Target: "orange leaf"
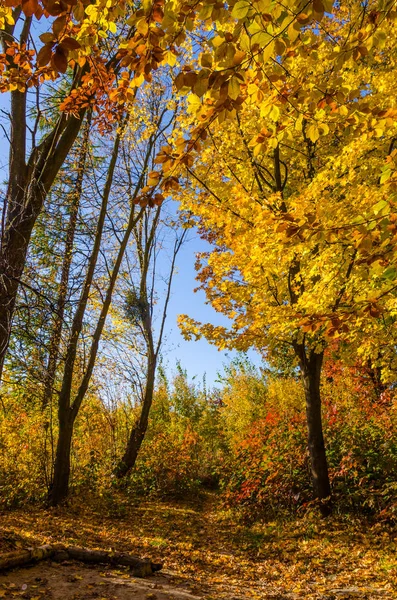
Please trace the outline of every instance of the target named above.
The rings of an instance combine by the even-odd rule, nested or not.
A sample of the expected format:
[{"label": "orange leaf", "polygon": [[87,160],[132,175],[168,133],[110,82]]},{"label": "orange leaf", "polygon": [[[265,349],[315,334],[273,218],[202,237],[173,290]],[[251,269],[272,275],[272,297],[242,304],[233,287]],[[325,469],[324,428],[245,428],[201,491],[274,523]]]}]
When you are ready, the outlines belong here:
[{"label": "orange leaf", "polygon": [[26,17],[32,17],[36,12],[39,8],[38,0],[22,0],[22,9]]},{"label": "orange leaf", "polygon": [[69,37],[65,37],[62,41],[60,45],[62,48],[68,51],[72,51],[81,48],[81,46],[79,42],[73,38]]},{"label": "orange leaf", "polygon": [[152,14],[153,20],[160,23],[162,22],[164,15],[164,14],[161,8],[157,7],[155,7]]},{"label": "orange leaf", "polygon": [[58,46],[52,58],[51,62],[54,69],[61,73],[65,73],[67,69],[68,63],[66,55],[60,46]]},{"label": "orange leaf", "polygon": [[51,42],[55,42],[55,38],[53,34],[48,32],[41,34],[39,37],[42,42],[46,44]]},{"label": "orange leaf", "polygon": [[52,55],[52,45],[50,44],[45,44],[40,50],[37,56],[37,63],[40,67],[45,66],[50,62]]}]

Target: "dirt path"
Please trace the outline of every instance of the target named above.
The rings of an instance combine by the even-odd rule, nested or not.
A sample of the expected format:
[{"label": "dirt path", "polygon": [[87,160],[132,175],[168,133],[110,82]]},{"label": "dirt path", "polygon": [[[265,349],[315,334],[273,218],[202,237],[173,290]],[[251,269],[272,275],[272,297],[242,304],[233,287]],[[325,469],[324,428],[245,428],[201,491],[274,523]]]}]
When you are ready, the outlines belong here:
[{"label": "dirt path", "polygon": [[236,522],[232,515],[219,509],[213,502],[197,505],[148,502],[139,506],[131,506],[125,498],[110,503],[86,502],[62,509],[46,511],[38,508],[9,512],[0,516],[0,552],[28,546],[57,542],[97,549],[123,551],[164,564],[164,571],[146,580],[132,578],[128,571],[89,567],[74,563],[58,565],[48,562],[0,576],[0,597],[13,598],[75,600],[79,599],[120,600],[130,599],[143,600],[257,600],[397,600],[397,534],[395,528],[382,524],[372,524],[359,520],[334,518],[325,522],[309,515],[294,520],[269,522],[249,526]]},{"label": "dirt path", "polygon": [[202,591],[192,589],[187,582],[180,581],[169,573],[158,574],[146,579],[138,579],[130,576],[126,570],[103,570],[97,567],[89,567],[74,563],[63,564],[44,562],[31,567],[16,570],[6,575],[0,575],[0,598],[23,598],[29,600],[88,600],[92,599],[107,600],[197,600],[203,597]]}]

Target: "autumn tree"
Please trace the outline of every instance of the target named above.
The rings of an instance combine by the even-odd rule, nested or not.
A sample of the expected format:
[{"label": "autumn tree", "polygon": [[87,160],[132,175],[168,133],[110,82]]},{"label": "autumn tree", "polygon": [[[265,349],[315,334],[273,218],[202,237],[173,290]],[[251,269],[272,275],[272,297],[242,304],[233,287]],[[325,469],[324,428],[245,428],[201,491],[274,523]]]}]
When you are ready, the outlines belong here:
[{"label": "autumn tree", "polygon": [[[0,287],[0,368],[1,372],[8,345],[17,292],[23,272],[32,232],[45,200],[81,129],[87,110],[93,108],[98,125],[105,131],[111,123],[117,123],[134,98],[137,88],[152,78],[151,74],[162,63],[175,63],[177,51],[176,45],[184,40],[186,24],[191,10],[189,3],[176,6],[169,2],[166,11],[162,0],[140,6],[128,1],[118,2],[79,0],[69,2],[5,0],[0,6],[0,28],[2,45],[0,91],[9,95],[9,123],[5,124],[10,154],[7,187],[2,212],[1,274]],[[181,19],[177,18],[179,8],[183,8]],[[40,33],[37,32],[36,22],[40,20]]]},{"label": "autumn tree", "polygon": [[[200,284],[212,305],[232,319],[230,329],[200,324],[191,319],[183,319],[183,326],[188,335],[204,335],[219,346],[245,349],[253,345],[267,352],[276,352],[280,346],[289,347],[299,364],[305,389],[309,447],[314,493],[323,502],[322,511],[327,514],[330,488],[322,428],[320,382],[324,350],[329,340],[338,336],[367,359],[378,355],[374,340],[387,333],[389,349],[395,346],[390,324],[394,322],[395,306],[393,167],[395,126],[395,101],[391,86],[395,61],[395,18],[385,21],[376,41],[365,42],[361,51],[344,54],[344,48],[361,15],[368,16],[358,3],[350,7],[340,5],[335,15],[323,17],[320,29],[308,25],[293,48],[285,54],[279,39],[279,59],[274,62],[270,73],[264,65],[259,78],[257,70],[247,70],[245,81],[238,85],[247,98],[235,117],[222,123],[226,112],[213,127],[197,162],[187,164],[186,181],[191,191],[181,192],[183,208],[197,217],[198,228],[216,248],[198,262]],[[191,97],[190,104],[201,102]],[[364,333],[373,331],[369,340]]]},{"label": "autumn tree", "polygon": [[[51,504],[57,504],[67,496],[70,472],[70,453],[74,423],[88,389],[96,362],[100,343],[120,272],[126,259],[126,253],[132,234],[143,227],[147,216],[145,209],[147,202],[145,193],[148,171],[153,160],[159,141],[173,119],[173,112],[168,110],[168,99],[162,96],[163,88],[159,84],[157,96],[152,97],[152,90],[141,95],[147,95],[147,105],[142,97],[142,104],[135,114],[141,117],[131,124],[127,115],[122,126],[115,131],[113,144],[102,190],[96,184],[101,200],[96,228],[85,270],[84,278],[68,334],[62,367],[63,371],[58,399],[59,431],[54,471],[54,479],[50,494]],[[90,331],[91,342],[86,350],[83,368],[79,367],[79,350],[84,333],[84,320],[87,314]],[[163,197],[159,192],[149,201],[148,211],[162,203]],[[105,260],[103,275],[98,272],[101,254]],[[151,236],[155,235],[158,217],[151,226]],[[90,306],[96,294],[99,294],[99,301]],[[110,236],[105,235],[106,227],[110,227]],[[134,150],[128,150],[130,144]],[[119,198],[125,199],[120,204]],[[137,249],[138,257],[141,250]]]},{"label": "autumn tree", "polygon": [[[1,91],[10,94],[10,160],[7,195],[3,208],[2,256],[2,273],[0,296],[0,364],[2,368],[8,343],[17,290],[23,271],[32,230],[48,193],[80,130],[83,117],[89,106],[94,106],[104,126],[119,117],[120,107],[133,98],[135,89],[151,78],[151,73],[164,63],[175,65],[179,47],[190,33],[194,43],[211,47],[201,56],[201,67],[187,63],[175,79],[176,88],[183,93],[191,90],[198,125],[194,131],[166,157],[169,164],[187,162],[186,154],[196,149],[197,137],[213,119],[238,110],[244,100],[241,86],[245,84],[245,73],[251,69],[258,77],[252,77],[251,95],[259,92],[263,65],[270,66],[269,78],[277,68],[277,56],[289,56],[301,42],[300,30],[309,24],[321,22],[325,12],[332,12],[332,2],[295,0],[274,6],[263,0],[252,5],[244,0],[219,6],[209,1],[198,3],[190,1],[168,2],[157,0],[136,5],[126,0],[119,2],[76,0],[69,2],[5,0],[0,8],[0,26],[3,45]],[[343,50],[335,60],[337,64],[364,54],[372,44],[378,44],[382,25],[386,18],[394,18],[391,2],[367,5],[348,14],[351,32],[344,43]],[[58,85],[61,98],[58,115],[41,136],[39,126],[47,112],[46,98],[52,95],[52,82]],[[168,189],[174,184],[174,175],[169,172],[162,183]],[[33,24],[39,19],[44,32],[37,36]],[[31,107],[29,90],[36,92]],[[205,95],[205,103],[194,100]],[[342,5],[337,12],[350,9]]]},{"label": "autumn tree", "polygon": [[[392,78],[395,11],[393,2],[347,3],[289,1],[274,6],[266,0],[251,3],[242,0],[220,6],[208,0],[201,2],[118,2],[78,0],[68,2],[6,0],[0,6],[0,25],[2,29],[1,90],[10,94],[9,174],[2,214],[0,305],[0,368],[7,350],[18,289],[21,282],[33,230],[51,188],[78,137],[87,112],[93,111],[94,124],[102,133],[117,131],[113,152],[118,153],[125,115],[134,115],[136,92],[152,82],[152,72],[165,63],[176,67],[171,76],[180,95],[188,95],[189,116],[182,122],[178,135],[169,137],[156,161],[162,168],[150,176],[141,204],[150,205],[160,183],[165,194],[176,188],[181,170],[192,168],[195,154],[199,156],[212,125],[229,117],[236,120],[237,135],[243,139],[238,150],[251,178],[232,198],[242,204],[234,212],[240,216],[244,194],[259,194],[258,207],[267,197],[268,221],[263,211],[264,228],[275,227],[276,236],[289,250],[287,297],[280,302],[294,307],[296,319],[292,326],[310,338],[310,349],[299,336],[293,339],[301,365],[318,374],[321,366],[322,326],[327,332],[331,313],[337,313],[330,331],[359,331],[345,324],[349,313],[362,314],[365,327],[380,315],[379,302],[389,301],[395,272],[381,266],[390,287],[374,279],[376,294],[358,301],[363,311],[342,313],[355,266],[363,269],[378,262],[391,263],[386,237],[394,231],[388,194],[394,184],[394,115]],[[342,252],[345,277],[335,277],[325,290],[324,303],[334,291],[333,304],[312,312],[308,289],[320,290],[314,273],[306,275],[302,256],[313,264],[324,259],[322,245],[335,243],[315,229],[321,217],[306,205],[317,205],[320,193],[343,212],[337,240]],[[346,168],[357,176],[357,185],[363,185],[363,170],[369,156],[374,170],[388,156],[379,184],[362,196],[376,198],[368,216],[368,206],[354,230],[357,239],[370,240],[366,257],[351,247],[350,201],[345,189],[333,195],[328,188],[328,173],[337,174],[344,186]],[[74,336],[66,351],[64,384],[60,395],[63,414],[68,415],[77,347],[99,252],[96,242],[72,328]],[[58,467],[69,449],[75,413],[58,444],[65,444],[57,459]],[[93,362],[89,361],[78,396],[80,405],[91,376]],[[318,375],[313,384],[306,382],[319,416]],[[68,459],[60,476],[59,498],[67,492]],[[103,324],[102,320],[92,334],[94,363]],[[316,443],[322,470],[325,474],[325,457],[320,436]],[[97,231],[100,239],[106,210],[105,191],[103,210],[98,216]],[[204,197],[214,191],[197,171]],[[295,130],[304,162],[292,145]],[[357,168],[351,168],[351,155],[358,151]],[[304,172],[305,194],[299,182],[298,172]],[[48,362],[48,383],[53,379],[53,365]],[[235,176],[221,176],[226,188]],[[110,305],[106,292],[103,308],[106,314]],[[39,36],[33,24],[41,19]],[[320,496],[325,497],[326,475]],[[55,349],[60,335],[54,330]],[[208,157],[204,152],[202,162],[204,168]],[[308,255],[301,250],[312,246]]]}]

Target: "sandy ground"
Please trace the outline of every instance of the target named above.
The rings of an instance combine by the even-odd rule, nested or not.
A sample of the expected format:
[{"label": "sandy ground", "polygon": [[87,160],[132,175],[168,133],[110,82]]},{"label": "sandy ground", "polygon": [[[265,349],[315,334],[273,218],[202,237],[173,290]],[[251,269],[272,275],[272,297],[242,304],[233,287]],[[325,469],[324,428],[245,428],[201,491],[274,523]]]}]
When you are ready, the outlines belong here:
[{"label": "sandy ground", "polygon": [[86,599],[115,600],[196,600],[205,596],[205,591],[194,589],[194,586],[167,572],[158,573],[149,578],[141,579],[132,577],[127,570],[108,570],[71,562],[62,564],[56,563],[44,562],[30,567],[15,570],[6,574],[0,574],[0,598],[22,598],[30,600],[81,600]]}]

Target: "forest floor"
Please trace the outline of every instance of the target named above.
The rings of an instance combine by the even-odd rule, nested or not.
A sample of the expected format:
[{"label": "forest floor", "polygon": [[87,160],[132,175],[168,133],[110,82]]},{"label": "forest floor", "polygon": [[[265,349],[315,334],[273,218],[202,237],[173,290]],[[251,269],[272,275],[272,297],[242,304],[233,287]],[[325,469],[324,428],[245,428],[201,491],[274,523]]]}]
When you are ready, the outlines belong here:
[{"label": "forest floor", "polygon": [[128,600],[240,600],[251,599],[296,600],[397,599],[397,530],[385,524],[373,523],[358,519],[333,517],[322,521],[313,514],[294,519],[271,521],[253,525],[245,525],[236,521],[230,513],[220,510],[212,497],[202,502],[188,503],[143,502],[140,506],[130,506],[125,502],[73,502],[66,508],[47,510],[36,508],[14,510],[0,515],[0,553],[24,547],[56,542],[96,549],[124,551],[165,564],[161,572],[147,579],[135,579],[127,570],[88,566],[73,562],[59,564],[44,562],[0,575],[0,598],[12,599],[19,597],[32,600]]}]

